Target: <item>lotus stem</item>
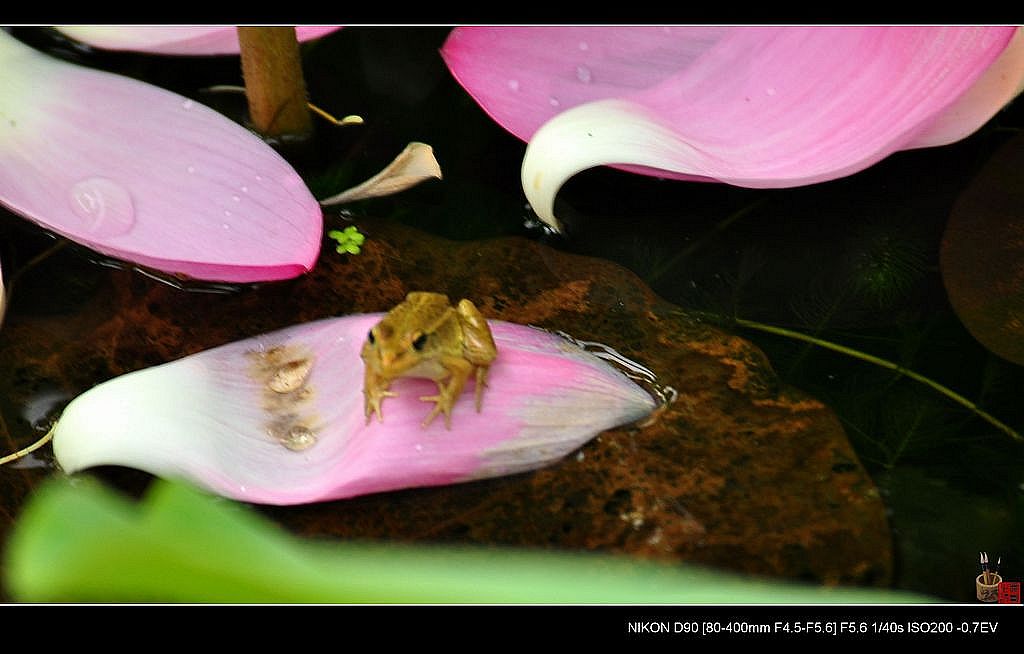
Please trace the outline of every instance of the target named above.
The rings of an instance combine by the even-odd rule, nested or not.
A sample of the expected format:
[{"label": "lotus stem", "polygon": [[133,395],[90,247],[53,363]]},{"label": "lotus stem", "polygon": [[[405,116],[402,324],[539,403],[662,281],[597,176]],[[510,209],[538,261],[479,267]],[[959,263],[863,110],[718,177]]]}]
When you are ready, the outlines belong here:
[{"label": "lotus stem", "polygon": [[312,121],[307,105],[306,88],[302,71],[300,53],[294,27],[238,27],[242,67],[251,122],[254,129],[267,138],[289,137],[300,138],[308,136],[312,130]]}]

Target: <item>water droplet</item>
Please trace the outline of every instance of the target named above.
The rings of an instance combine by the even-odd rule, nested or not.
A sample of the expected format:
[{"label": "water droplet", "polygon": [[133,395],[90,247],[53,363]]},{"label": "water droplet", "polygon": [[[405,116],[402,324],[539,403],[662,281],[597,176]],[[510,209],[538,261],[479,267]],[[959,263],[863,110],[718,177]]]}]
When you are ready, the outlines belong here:
[{"label": "water droplet", "polygon": [[193,166],[189,166],[187,167],[187,171],[189,174],[193,174],[195,171],[195,167]]},{"label": "water droplet", "polygon": [[115,236],[127,233],[134,225],[134,207],[130,194],[124,187],[109,179],[101,177],[94,177],[76,183],[70,190],[69,200],[73,212],[84,221],[84,225],[92,235],[106,237]]},{"label": "water droplet", "polygon": [[232,215],[232,212],[229,210],[224,210],[224,212],[223,212],[226,217],[228,217]]},{"label": "water droplet", "polygon": [[585,51],[589,49],[589,45],[585,42],[581,42],[577,45],[581,51]]},{"label": "water droplet", "polygon": [[186,99],[182,104],[182,108],[186,110],[190,109],[195,105],[194,101],[190,99]]},{"label": "water droplet", "polygon": [[518,80],[512,79],[508,81],[508,88],[512,91],[518,91],[519,89],[519,84]]},{"label": "water droplet", "polygon": [[586,84],[590,83],[592,79],[591,71],[587,67],[583,66],[577,66],[576,71],[576,76],[579,81]]},{"label": "water droplet", "polygon": [[306,358],[302,359],[289,361],[278,368],[270,379],[267,384],[270,389],[277,393],[289,393],[298,389],[304,384],[309,374],[313,364],[312,359]]},{"label": "water droplet", "polygon": [[301,451],[307,449],[316,443],[316,436],[309,428],[299,425],[291,428],[281,442],[288,449],[294,451]]},{"label": "water droplet", "polygon": [[240,189],[243,193],[248,193],[248,187],[243,185]]},{"label": "water droplet", "polygon": [[774,87],[770,87],[766,89],[766,91],[767,95],[772,96],[776,95],[776,90]]},{"label": "water droplet", "polygon": [[554,97],[550,97],[549,100],[549,104],[554,107],[558,107],[560,105],[560,101],[556,98]]},{"label": "water droplet", "polygon": [[416,451],[420,452],[424,449],[423,448],[422,444],[416,444],[415,447]]},{"label": "water droplet", "polygon": [[222,223],[222,228],[226,230],[228,230],[230,229],[230,225],[227,223]]},{"label": "water droplet", "polygon": [[263,181],[263,179],[262,175],[258,174],[255,175],[255,180],[258,181]]},{"label": "water droplet", "polygon": [[232,200],[236,202],[240,202],[241,199],[240,196],[236,195],[232,195]]}]

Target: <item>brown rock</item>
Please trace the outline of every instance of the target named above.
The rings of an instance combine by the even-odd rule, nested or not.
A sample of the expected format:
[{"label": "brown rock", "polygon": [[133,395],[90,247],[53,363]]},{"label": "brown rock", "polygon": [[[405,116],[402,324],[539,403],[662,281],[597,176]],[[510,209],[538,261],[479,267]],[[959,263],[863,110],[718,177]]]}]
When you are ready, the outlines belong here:
[{"label": "brown rock", "polygon": [[[486,317],[537,325],[606,344],[653,370],[679,397],[650,426],[606,432],[560,463],[532,473],[447,487],[409,490],[310,506],[260,509],[299,534],[324,537],[491,544],[625,553],[673,561],[691,561],[747,572],[836,583],[886,584],[891,575],[890,539],[882,502],[830,409],[799,391],[781,386],[763,354],[751,344],[694,319],[658,298],[628,271],[607,262],[564,254],[528,240],[511,238],[461,244],[446,241],[394,224],[360,221],[367,240],[360,256],[338,256],[328,247],[314,273],[300,279],[227,294],[187,293],[127,271],[99,271],[94,309],[74,315],[34,315],[14,310],[0,335],[0,369],[16,371],[0,384],[6,418],[45,387],[58,387],[68,398],[112,376],[291,324],[340,314],[388,310],[411,290],[430,290],[471,299]],[[7,529],[27,486],[39,481],[47,471],[0,469],[0,486],[9,490],[0,522]],[[28,426],[10,417],[6,423],[22,438],[5,440],[6,449],[29,442]],[[106,477],[130,487],[143,483],[144,476],[107,470]]]}]

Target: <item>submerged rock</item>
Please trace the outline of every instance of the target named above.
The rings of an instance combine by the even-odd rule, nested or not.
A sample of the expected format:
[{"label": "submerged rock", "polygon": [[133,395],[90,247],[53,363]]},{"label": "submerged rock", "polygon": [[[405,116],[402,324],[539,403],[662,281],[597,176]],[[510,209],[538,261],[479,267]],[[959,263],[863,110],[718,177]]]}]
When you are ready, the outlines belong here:
[{"label": "submerged rock", "polygon": [[[520,475],[451,486],[406,490],[308,506],[262,509],[295,532],[312,536],[416,542],[464,542],[609,551],[669,560],[691,561],[747,572],[835,583],[886,584],[892,575],[890,536],[881,499],[831,410],[806,394],[780,384],[764,355],[749,342],[702,323],[655,296],[639,279],[616,264],[562,253],[523,238],[454,243],[395,224],[360,220],[359,229],[368,236],[360,255],[340,257],[327,247],[313,273],[301,278],[227,294],[184,292],[131,272],[94,269],[88,309],[61,316],[14,301],[0,337],[0,369],[13,371],[0,385],[6,424],[19,440],[5,439],[8,449],[27,444],[29,427],[14,415],[45,391],[68,399],[111,377],[282,327],[331,316],[388,310],[413,290],[431,290],[471,299],[486,317],[567,332],[578,339],[603,343],[654,371],[678,395],[654,423],[644,427],[607,431],[552,467]],[[47,471],[0,468],[0,485],[8,498],[22,497]],[[105,473],[112,481],[135,487],[145,484],[145,475],[118,469]],[[5,532],[18,506],[7,504],[1,527]],[[77,257],[64,251],[46,265]]]}]

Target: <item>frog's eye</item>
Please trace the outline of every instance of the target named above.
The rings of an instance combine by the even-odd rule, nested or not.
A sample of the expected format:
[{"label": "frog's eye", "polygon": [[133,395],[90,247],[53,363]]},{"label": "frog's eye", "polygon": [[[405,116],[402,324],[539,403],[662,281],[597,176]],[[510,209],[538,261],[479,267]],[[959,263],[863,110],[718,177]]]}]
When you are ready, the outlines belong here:
[{"label": "frog's eye", "polygon": [[427,338],[427,334],[420,334],[412,343],[412,347],[417,351],[421,351],[426,343]]},{"label": "frog's eye", "polygon": [[371,329],[368,333],[368,341],[371,345],[375,344],[375,338],[374,334],[372,330]]}]

